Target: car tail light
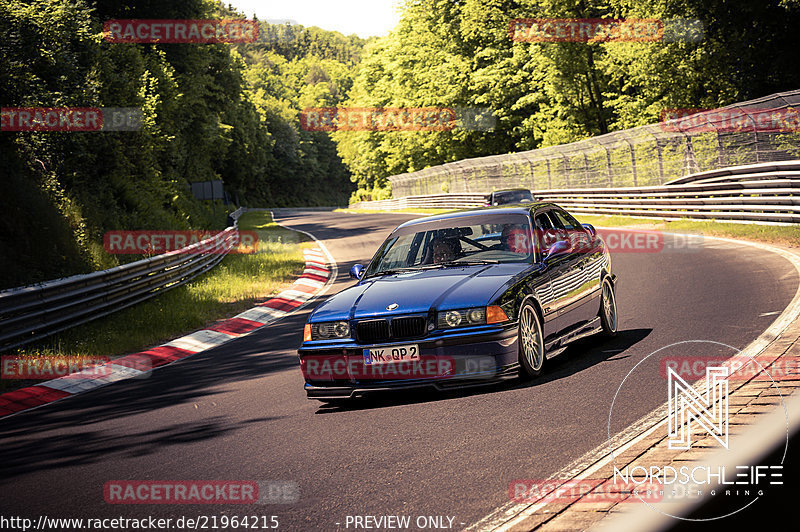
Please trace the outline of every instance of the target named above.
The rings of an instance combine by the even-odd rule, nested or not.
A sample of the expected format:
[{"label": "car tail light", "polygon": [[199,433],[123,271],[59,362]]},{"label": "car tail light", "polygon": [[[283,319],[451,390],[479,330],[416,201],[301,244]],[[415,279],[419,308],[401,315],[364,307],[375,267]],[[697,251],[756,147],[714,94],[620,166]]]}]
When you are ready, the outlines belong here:
[{"label": "car tail light", "polygon": [[508,317],[504,310],[499,306],[488,306],[486,309],[486,323],[489,324],[499,323],[503,322],[508,321]]}]

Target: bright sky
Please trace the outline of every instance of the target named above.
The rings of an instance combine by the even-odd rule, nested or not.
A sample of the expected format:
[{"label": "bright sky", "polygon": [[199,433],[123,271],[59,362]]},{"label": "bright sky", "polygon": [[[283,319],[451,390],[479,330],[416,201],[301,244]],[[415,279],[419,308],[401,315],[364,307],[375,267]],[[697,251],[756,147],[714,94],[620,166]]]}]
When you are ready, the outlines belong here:
[{"label": "bright sky", "polygon": [[401,0],[226,0],[222,0],[226,5],[231,4],[249,18],[255,14],[261,21],[288,21],[307,26],[317,26],[324,29],[338,31],[346,35],[355,33],[361,37],[380,36],[386,35],[399,21],[397,6],[401,4]]}]

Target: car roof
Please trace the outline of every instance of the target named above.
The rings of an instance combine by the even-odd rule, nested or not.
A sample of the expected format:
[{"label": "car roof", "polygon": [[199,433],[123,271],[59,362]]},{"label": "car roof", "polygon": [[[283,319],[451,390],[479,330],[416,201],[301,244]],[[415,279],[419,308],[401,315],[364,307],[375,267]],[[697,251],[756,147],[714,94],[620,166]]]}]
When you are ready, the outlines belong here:
[{"label": "car roof", "polygon": [[402,224],[396,229],[412,226],[417,224],[443,220],[452,219],[483,214],[489,216],[515,214],[523,214],[527,215],[534,210],[539,210],[545,207],[556,207],[555,203],[545,202],[531,202],[519,206],[485,207],[475,208],[457,211],[415,219]]},{"label": "car roof", "polygon": [[531,192],[531,190],[526,188],[514,188],[512,189],[504,189],[493,191],[493,193],[515,192],[520,191]]}]

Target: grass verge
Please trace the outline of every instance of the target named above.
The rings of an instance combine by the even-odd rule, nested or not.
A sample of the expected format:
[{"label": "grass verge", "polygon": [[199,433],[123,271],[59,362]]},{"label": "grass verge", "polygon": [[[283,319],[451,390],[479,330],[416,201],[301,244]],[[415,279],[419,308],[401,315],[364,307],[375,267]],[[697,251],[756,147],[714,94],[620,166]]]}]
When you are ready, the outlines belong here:
[{"label": "grass verge", "polygon": [[[202,328],[218,320],[233,316],[280,292],[302,273],[304,266],[302,248],[313,247],[313,241],[304,235],[281,227],[272,221],[270,213],[265,211],[245,213],[239,221],[239,229],[258,232],[258,253],[229,255],[212,270],[184,285],[168,291],[154,298],[108,316],[52,336],[8,354],[35,358],[50,357],[67,361],[87,358],[106,357],[113,358],[145,349]],[[36,383],[32,381],[0,380],[0,393]]]}]

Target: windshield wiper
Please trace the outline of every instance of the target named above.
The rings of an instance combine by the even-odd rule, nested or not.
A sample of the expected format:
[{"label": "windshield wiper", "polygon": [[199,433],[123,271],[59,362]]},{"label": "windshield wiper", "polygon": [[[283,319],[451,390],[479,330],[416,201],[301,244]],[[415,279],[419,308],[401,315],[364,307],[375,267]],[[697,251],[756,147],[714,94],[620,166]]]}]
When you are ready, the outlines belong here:
[{"label": "windshield wiper", "polygon": [[437,265],[444,267],[455,266],[487,265],[490,264],[498,264],[501,262],[499,260],[487,259],[483,259],[479,260],[461,260],[444,262]]},{"label": "windshield wiper", "polygon": [[390,269],[377,271],[371,274],[370,277],[374,276],[383,275],[390,275],[412,271],[416,268],[397,268],[395,269]]},{"label": "windshield wiper", "polygon": [[409,272],[425,270],[437,268],[440,266],[438,265],[427,265],[423,266],[419,266],[400,268],[396,268],[384,270],[377,271],[371,274],[370,277],[374,276],[383,275],[391,275],[401,273],[407,273]]},{"label": "windshield wiper", "polygon": [[369,275],[369,277],[385,275],[391,275],[410,272],[444,268],[444,267],[457,266],[488,265],[486,264],[499,264],[501,261],[490,259],[485,259],[481,260],[461,261],[450,261],[441,263],[402,268],[396,268],[377,271]]}]

